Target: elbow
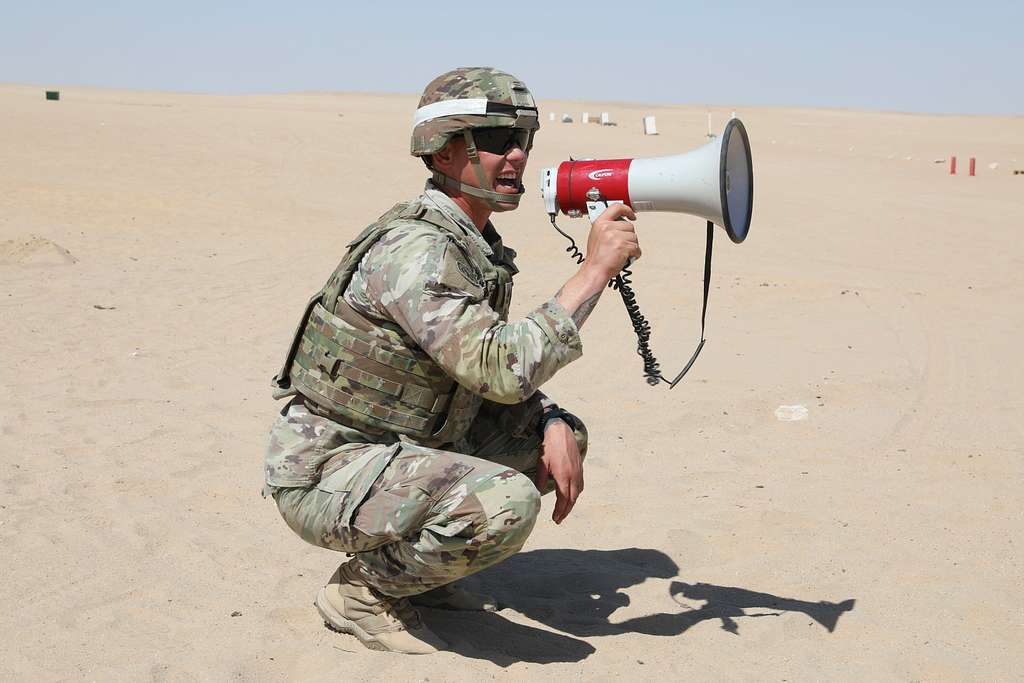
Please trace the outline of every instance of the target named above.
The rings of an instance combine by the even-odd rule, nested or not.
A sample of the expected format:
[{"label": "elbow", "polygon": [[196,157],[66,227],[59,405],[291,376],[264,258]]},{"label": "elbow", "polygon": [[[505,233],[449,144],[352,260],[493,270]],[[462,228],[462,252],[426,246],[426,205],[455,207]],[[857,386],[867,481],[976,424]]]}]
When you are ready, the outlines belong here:
[{"label": "elbow", "polygon": [[[486,346],[478,361],[473,366],[473,374],[477,378],[476,393],[486,399],[496,403],[509,405],[523,402],[535,393],[540,386],[549,376],[544,365],[539,361],[540,349],[535,349],[524,343],[509,343],[509,339],[497,338],[495,344]],[[519,329],[507,325],[502,331],[507,332]]]},{"label": "elbow", "polygon": [[484,398],[490,401],[501,404],[510,405],[521,403],[531,396],[534,390],[532,389],[527,392],[525,392],[518,387],[494,387],[484,384],[477,393]]},{"label": "elbow", "polygon": [[481,385],[476,392],[482,397],[490,401],[501,404],[510,405],[521,403],[529,398],[538,388],[523,378],[514,378],[510,377],[505,379],[491,383],[486,382]]}]

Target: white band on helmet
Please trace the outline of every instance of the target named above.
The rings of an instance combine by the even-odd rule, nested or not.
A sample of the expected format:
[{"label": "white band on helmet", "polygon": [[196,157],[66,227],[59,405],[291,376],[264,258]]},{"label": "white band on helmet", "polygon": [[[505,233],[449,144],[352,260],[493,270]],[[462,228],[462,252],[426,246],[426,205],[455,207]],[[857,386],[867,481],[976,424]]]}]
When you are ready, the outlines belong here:
[{"label": "white band on helmet", "polygon": [[488,100],[484,98],[474,98],[472,99],[460,99],[441,101],[418,108],[414,115],[414,126],[430,120],[442,117],[462,114],[471,115],[486,115]]}]

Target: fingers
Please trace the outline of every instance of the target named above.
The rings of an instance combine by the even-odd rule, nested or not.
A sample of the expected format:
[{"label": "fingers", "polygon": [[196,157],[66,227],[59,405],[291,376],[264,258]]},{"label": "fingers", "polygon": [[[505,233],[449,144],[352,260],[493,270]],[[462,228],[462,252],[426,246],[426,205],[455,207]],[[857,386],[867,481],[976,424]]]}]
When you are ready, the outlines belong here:
[{"label": "fingers", "polygon": [[[609,219],[609,211],[621,205],[613,205],[593,224],[588,242],[587,259],[591,266],[600,268],[603,274],[610,277],[619,272],[629,259],[638,259],[641,254],[639,243],[633,224],[624,219],[619,220]],[[610,213],[613,215],[635,215],[628,206]]]},{"label": "fingers", "polygon": [[623,203],[608,204],[610,205],[599,215],[598,220],[603,220],[616,221],[624,218],[630,220],[636,220],[636,215],[633,209],[629,206]]},{"label": "fingers", "polygon": [[544,494],[548,482],[553,478],[556,498],[551,520],[559,525],[570,513],[583,489],[584,482],[583,475],[582,458],[571,430],[556,430],[552,428],[545,433],[544,454],[538,462],[537,477],[538,487]]},{"label": "fingers", "polygon": [[634,261],[638,259],[642,256],[642,251],[638,244],[635,243],[627,247],[626,252],[626,258],[624,258],[622,267],[625,267],[627,263],[631,262],[630,259]]},{"label": "fingers", "polygon": [[563,485],[556,480],[556,503],[553,511],[552,518],[556,524],[560,524],[570,513],[583,489],[583,481],[582,474],[577,478],[571,479]]},{"label": "fingers", "polygon": [[568,487],[563,487],[556,479],[556,501],[552,515],[552,519],[556,524],[560,524],[568,514],[574,503],[569,500],[569,494]]}]

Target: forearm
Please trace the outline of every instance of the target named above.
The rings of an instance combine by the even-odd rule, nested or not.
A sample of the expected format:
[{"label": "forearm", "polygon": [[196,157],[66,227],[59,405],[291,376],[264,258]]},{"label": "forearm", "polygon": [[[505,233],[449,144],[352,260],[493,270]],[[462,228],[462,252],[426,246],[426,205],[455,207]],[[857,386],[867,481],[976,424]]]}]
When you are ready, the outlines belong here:
[{"label": "forearm", "polygon": [[595,307],[608,282],[608,277],[598,269],[589,267],[585,263],[575,275],[569,279],[556,294],[555,298],[569,313],[577,328],[581,327]]}]

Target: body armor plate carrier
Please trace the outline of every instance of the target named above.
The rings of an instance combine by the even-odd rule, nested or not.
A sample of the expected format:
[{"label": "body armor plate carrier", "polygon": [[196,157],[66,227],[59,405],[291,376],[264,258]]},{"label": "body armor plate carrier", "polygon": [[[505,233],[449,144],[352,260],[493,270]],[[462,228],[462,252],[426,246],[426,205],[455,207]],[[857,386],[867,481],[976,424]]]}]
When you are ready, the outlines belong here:
[{"label": "body armor plate carrier", "polygon": [[395,323],[370,320],[355,310],[342,297],[364,254],[400,220],[416,220],[431,224],[451,240],[483,278],[489,303],[502,320],[506,320],[511,296],[511,282],[515,267],[507,257],[500,266],[490,261],[446,215],[417,201],[394,206],[348,245],[348,251],[324,287],[310,300],[294,337],[285,364],[274,380],[276,398],[301,393],[314,411],[349,427],[375,434],[390,432],[413,438],[427,445],[447,444],[460,438],[478,413],[482,398],[453,381],[425,352],[409,342]]}]

